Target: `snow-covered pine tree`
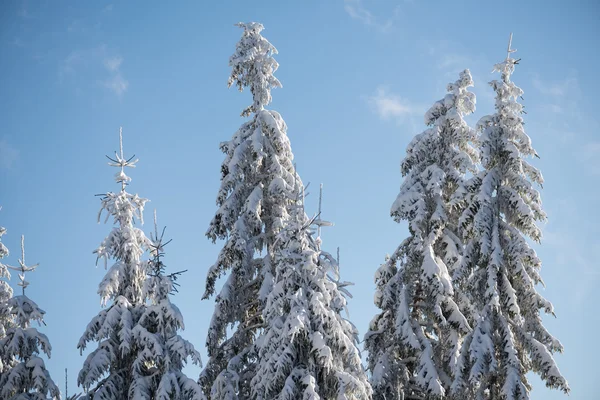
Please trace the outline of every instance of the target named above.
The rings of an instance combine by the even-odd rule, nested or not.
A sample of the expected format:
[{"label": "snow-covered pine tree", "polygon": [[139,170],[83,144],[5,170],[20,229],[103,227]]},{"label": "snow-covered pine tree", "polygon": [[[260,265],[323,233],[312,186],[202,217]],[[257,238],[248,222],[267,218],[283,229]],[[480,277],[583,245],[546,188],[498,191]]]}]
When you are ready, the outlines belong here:
[{"label": "snow-covered pine tree", "polygon": [[[3,264],[1,260],[9,255],[9,250],[2,242],[2,237],[6,232],[6,228],[0,226],[0,340],[5,337],[6,331],[12,324],[13,319],[8,306],[8,300],[12,297],[13,293],[12,289],[8,283],[11,276],[7,266]],[[5,366],[2,359],[0,359],[0,374],[4,371]]]},{"label": "snow-covered pine tree", "polygon": [[415,137],[408,146],[401,168],[404,179],[398,196],[391,208],[391,215],[397,222],[408,221],[410,234],[377,271],[375,276],[376,288],[375,304],[382,310],[371,322],[365,341],[375,399],[398,399],[416,397],[439,398],[444,397],[452,382],[451,370],[462,338],[471,329],[457,302],[450,273],[460,258],[462,243],[455,233],[455,219],[449,207],[449,199],[468,171],[474,172],[477,154],[470,144],[475,138],[475,133],[462,118],[475,110],[475,95],[467,90],[473,84],[469,69],[461,72],[458,80],[448,85],[448,94],[432,106],[425,115],[425,124],[430,127]]},{"label": "snow-covered pine tree", "polygon": [[204,299],[208,298],[215,293],[216,280],[222,275],[229,274],[218,295],[206,342],[210,359],[199,379],[204,391],[214,399],[250,398],[250,387],[255,359],[252,350],[257,330],[263,327],[262,312],[264,301],[272,285],[273,267],[270,260],[276,236],[288,215],[288,210],[296,174],[293,165],[293,157],[285,123],[278,112],[264,109],[271,102],[271,89],[282,86],[273,74],[279,66],[273,57],[278,51],[260,34],[264,27],[258,23],[238,23],[244,31],[229,62],[232,69],[228,84],[237,86],[240,91],[248,87],[253,97],[253,103],[242,112],[242,116],[252,116],[251,120],[243,124],[230,140],[221,144],[225,157],[221,167],[221,185],[217,198],[218,211],[212,220],[206,234],[212,241],[222,238],[225,242],[216,262],[208,272]]},{"label": "snow-covered pine tree", "polygon": [[540,314],[540,309],[553,314],[553,306],[537,292],[536,285],[543,283],[539,273],[541,262],[527,241],[526,236],[537,242],[541,240],[541,232],[535,223],[546,218],[539,193],[532,183],[541,185],[543,180],[540,172],[523,158],[537,155],[523,126],[523,106],[516,101],[524,92],[510,80],[518,60],[511,58],[510,41],[506,61],[495,65],[494,70],[501,74],[501,79],[489,82],[496,93],[495,113],[481,118],[477,125],[480,137],[483,170],[463,185],[455,194],[454,202],[462,211],[460,225],[467,243],[462,264],[455,274],[457,286],[469,296],[477,312],[474,317],[473,330],[465,339],[457,363],[452,392],[458,399],[528,399],[531,388],[525,375],[533,370],[545,381],[547,386],[569,392],[569,386],[560,372],[551,354],[556,351],[561,352],[564,347],[544,328]]},{"label": "snow-covered pine tree", "polygon": [[[371,398],[371,389],[356,346],[358,333],[355,327],[340,315],[346,306],[346,299],[336,277],[332,278],[329,274],[337,275],[338,268],[335,259],[320,249],[321,239],[313,237],[309,229],[312,221],[307,218],[303,206],[302,183],[296,182],[296,203],[277,238],[272,260],[275,268],[274,285],[267,297],[264,313],[265,327],[256,341],[258,363],[252,383],[252,397],[261,400],[328,399],[348,399],[365,400]],[[319,214],[317,225],[320,229],[322,222]]]},{"label": "snow-covered pine tree", "polygon": [[161,258],[164,254],[164,246],[170,242],[163,242],[164,229],[159,236],[155,212],[154,217],[155,234],[151,237],[150,252],[152,257],[148,264],[148,278],[145,283],[144,292],[150,303],[145,309],[132,333],[139,348],[138,356],[134,363],[136,374],[133,385],[134,398],[164,400],[202,400],[206,399],[200,387],[195,380],[188,378],[182,371],[189,358],[196,365],[201,365],[200,355],[191,343],[181,337],[178,332],[184,328],[183,316],[178,308],[170,301],[169,294],[176,290],[176,279],[181,272],[165,275],[165,266]]},{"label": "snow-covered pine tree", "polygon": [[148,200],[126,192],[125,187],[131,179],[124,172],[125,167],[136,167],[134,157],[127,159],[123,156],[122,131],[120,129],[120,153],[111,158],[109,165],[120,168],[115,178],[122,188],[118,193],[108,192],[103,196],[98,217],[99,222],[103,211],[107,214],[106,221],[112,216],[116,225],[95,251],[98,259],[104,258],[106,267],[108,259],[113,259],[114,263],[99,285],[98,291],[103,306],[109,303],[108,308],[102,310],[88,325],[78,344],[78,348],[83,352],[90,342],[98,342],[97,348],[88,355],[78,376],[78,385],[82,386],[86,394],[83,398],[98,400],[123,400],[131,397],[134,389],[133,381],[135,375],[140,373],[134,364],[141,350],[132,333],[144,309],[145,303],[144,288],[146,277],[146,262],[141,260],[142,255],[149,247],[150,242],[141,229],[134,226],[134,219],[143,224],[143,208]]},{"label": "snow-covered pine tree", "polygon": [[26,272],[34,271],[39,264],[28,266],[25,261],[24,238],[22,235],[21,242],[21,256],[18,267],[7,267],[19,272],[20,281],[18,285],[22,287],[22,294],[8,299],[8,305],[13,318],[13,323],[6,331],[5,336],[0,338],[0,359],[6,368],[0,374],[0,398],[8,400],[47,400],[48,396],[54,400],[60,400],[60,392],[47,370],[43,359],[38,356],[43,353],[49,358],[51,354],[51,345],[47,337],[30,325],[34,320],[41,324],[45,313],[36,303],[25,295],[25,291],[29,284],[25,279]]}]

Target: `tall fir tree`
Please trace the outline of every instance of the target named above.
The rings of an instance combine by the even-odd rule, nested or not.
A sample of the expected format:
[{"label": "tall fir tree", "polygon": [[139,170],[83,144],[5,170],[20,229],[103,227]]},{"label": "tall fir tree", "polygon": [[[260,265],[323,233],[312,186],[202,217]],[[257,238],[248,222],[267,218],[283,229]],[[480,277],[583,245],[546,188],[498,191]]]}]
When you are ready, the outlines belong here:
[{"label": "tall fir tree", "polygon": [[132,397],[139,386],[135,383],[135,378],[144,373],[144,366],[135,363],[141,349],[135,339],[133,331],[144,309],[144,287],[146,279],[146,264],[141,258],[144,252],[149,248],[150,242],[142,230],[134,226],[135,220],[143,224],[143,211],[146,199],[128,193],[125,189],[131,178],[125,174],[125,167],[134,168],[137,161],[123,156],[122,129],[120,135],[120,153],[116,154],[109,164],[120,169],[115,178],[121,189],[118,193],[109,192],[103,195],[98,220],[105,211],[107,221],[112,216],[116,225],[95,251],[99,260],[104,259],[106,267],[108,259],[113,259],[114,263],[99,285],[98,291],[103,307],[109,303],[108,308],[102,310],[88,325],[78,344],[78,348],[83,352],[90,342],[98,342],[97,348],[88,355],[78,376],[78,385],[82,386],[86,394],[84,398],[99,400],[123,400]]},{"label": "tall fir tree", "polygon": [[180,273],[165,274],[166,267],[162,260],[164,253],[164,246],[170,242],[163,242],[164,229],[159,236],[155,211],[154,220],[155,231],[150,241],[150,252],[152,257],[148,262],[148,278],[145,283],[144,292],[149,302],[140,317],[139,322],[132,332],[135,340],[139,343],[140,351],[135,363],[135,369],[146,373],[139,373],[134,384],[136,388],[136,398],[163,400],[204,400],[205,396],[196,381],[187,377],[182,371],[189,358],[193,364],[200,366],[201,362],[200,355],[193,345],[178,334],[184,327],[183,317],[178,307],[171,302],[169,296],[176,288],[176,280]]},{"label": "tall fir tree", "polygon": [[8,307],[13,318],[12,324],[6,329],[5,336],[0,338],[0,359],[4,368],[0,374],[0,398],[8,400],[46,400],[50,398],[54,400],[61,400],[60,392],[50,375],[40,354],[43,353],[49,358],[51,354],[51,344],[46,336],[30,325],[35,321],[41,324],[45,313],[35,302],[24,294],[29,284],[25,279],[26,273],[34,271],[39,264],[28,266],[25,261],[24,239],[22,235],[21,242],[21,256],[18,267],[9,266],[7,267],[19,272],[19,281],[18,285],[22,287],[22,294],[11,297],[8,301]]},{"label": "tall fir tree", "polygon": [[524,130],[523,107],[517,100],[524,92],[510,80],[518,60],[511,58],[510,41],[505,62],[495,65],[494,70],[501,74],[501,79],[489,83],[496,93],[495,113],[481,118],[477,125],[480,137],[483,170],[468,181],[456,192],[453,202],[462,212],[459,225],[467,242],[463,261],[455,275],[458,287],[470,298],[476,311],[473,317],[473,331],[465,338],[456,366],[456,376],[451,390],[457,399],[529,399],[531,387],[525,375],[530,371],[536,372],[549,387],[569,391],[567,382],[560,372],[551,354],[555,351],[562,352],[563,347],[543,326],[539,310],[553,314],[553,306],[537,292],[536,285],[543,284],[539,271],[542,263],[527,241],[526,236],[539,243],[542,234],[535,221],[546,220],[539,193],[533,184],[543,184],[542,174],[524,159],[528,156],[538,156]]},{"label": "tall fir tree", "polygon": [[452,382],[452,370],[462,338],[471,329],[453,288],[451,273],[461,258],[462,243],[456,234],[456,218],[449,206],[450,197],[462,182],[466,173],[475,171],[477,153],[471,145],[476,135],[463,118],[475,110],[475,95],[467,90],[473,84],[469,69],[461,72],[458,80],[447,87],[449,93],[430,108],[425,115],[425,124],[430,127],[415,137],[408,146],[401,168],[404,179],[398,196],[391,208],[391,215],[397,222],[408,221],[410,234],[377,271],[375,276],[376,288],[375,305],[382,310],[371,322],[365,340],[375,399],[440,398],[445,396]]},{"label": "tall fir tree", "polygon": [[258,363],[255,376],[252,380],[252,397],[260,400],[275,399],[282,400],[305,399],[348,399],[365,400],[371,398],[371,389],[357,349],[357,329],[341,315],[346,306],[343,285],[338,282],[338,267],[335,259],[320,249],[321,237],[314,238],[309,229],[312,221],[319,227],[324,224],[319,215],[311,221],[306,216],[303,205],[304,199],[299,180],[296,187],[296,203],[282,230],[278,233],[272,260],[275,268],[274,285],[267,297],[264,313],[265,327],[256,341]]},{"label": "tall fir tree", "polygon": [[273,284],[273,267],[271,259],[275,240],[289,214],[288,210],[296,179],[290,142],[286,134],[287,128],[279,113],[264,108],[271,102],[271,89],[282,86],[273,74],[279,66],[273,57],[278,51],[260,34],[264,27],[258,23],[238,23],[244,31],[229,62],[232,69],[228,86],[235,85],[240,91],[248,87],[254,102],[242,112],[242,116],[250,116],[251,120],[243,124],[230,140],[221,144],[225,157],[221,167],[221,185],[217,198],[218,211],[212,220],[206,234],[213,242],[219,239],[226,240],[216,262],[208,272],[204,299],[215,294],[217,279],[224,274],[228,274],[218,295],[206,342],[210,358],[199,379],[204,391],[213,399],[250,399],[250,381],[253,377],[256,357],[252,349],[257,330],[264,326],[262,312],[265,299]]}]

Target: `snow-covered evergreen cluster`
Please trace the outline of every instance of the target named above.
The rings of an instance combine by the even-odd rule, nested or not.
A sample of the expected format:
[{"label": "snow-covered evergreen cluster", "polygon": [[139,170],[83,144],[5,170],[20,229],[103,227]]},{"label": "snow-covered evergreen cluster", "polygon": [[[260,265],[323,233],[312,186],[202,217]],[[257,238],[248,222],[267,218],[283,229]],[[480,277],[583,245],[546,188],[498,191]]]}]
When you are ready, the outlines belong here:
[{"label": "snow-covered evergreen cluster", "polygon": [[502,77],[490,83],[496,94],[496,113],[482,118],[478,123],[476,132],[467,125],[463,117],[475,110],[475,96],[466,89],[473,84],[469,70],[462,71],[457,82],[448,85],[448,94],[426,112],[425,121],[429,128],[414,138],[402,163],[403,184],[391,210],[394,220],[408,222],[410,234],[377,271],[375,303],[381,310],[371,322],[365,341],[375,399],[433,398],[482,399],[528,399],[531,388],[525,375],[531,371],[537,373],[549,387],[570,391],[551,354],[562,351],[562,346],[543,326],[539,310],[554,314],[552,305],[537,292],[536,285],[543,283],[539,274],[541,263],[524,236],[539,242],[541,233],[535,222],[545,219],[539,193],[532,184],[542,184],[542,174],[523,158],[536,154],[523,127],[523,106],[516,101],[524,93],[509,79],[518,61],[512,58],[509,44],[509,57],[494,68]]},{"label": "snow-covered evergreen cluster", "polygon": [[[271,90],[282,86],[274,74],[278,68],[275,47],[262,36],[263,25],[253,22],[236,24],[244,31],[229,62],[231,69],[228,85],[251,92],[252,103],[240,113],[246,119],[230,140],[222,143],[221,183],[216,198],[217,209],[206,232],[207,238],[222,245],[216,261],[208,270],[203,299],[214,298],[215,304],[206,339],[209,360],[197,379],[188,377],[183,371],[188,362],[201,367],[200,352],[180,335],[185,323],[181,310],[170,300],[182,271],[168,273],[163,261],[166,244],[154,217],[154,231],[147,237],[142,229],[144,208],[148,200],[125,190],[132,179],[124,172],[139,161],[124,156],[122,130],[119,150],[108,164],[119,169],[114,178],[121,190],[102,195],[98,220],[113,221],[114,227],[94,252],[108,270],[97,288],[102,310],[90,320],[76,347],[86,356],[76,382],[84,392],[73,397],[85,400],[297,400],[529,399],[531,387],[526,374],[535,371],[548,386],[569,393],[569,387],[552,356],[564,349],[542,324],[541,311],[554,315],[552,304],[538,293],[541,263],[528,239],[539,243],[542,234],[536,223],[546,218],[537,186],[543,183],[542,173],[525,159],[537,155],[524,129],[523,106],[517,101],[524,92],[510,80],[518,61],[511,57],[510,43],[506,60],[494,67],[501,79],[489,82],[496,94],[495,113],[481,118],[474,130],[464,119],[475,111],[476,96],[468,89],[474,85],[470,71],[466,68],[424,115],[425,130],[411,140],[401,165],[403,180],[390,214],[397,223],[408,222],[409,234],[375,272],[375,304],[379,309],[369,325],[364,341],[367,369],[362,364],[357,329],[348,318],[348,283],[340,280],[339,259],[322,249],[321,227],[333,225],[321,219],[321,196],[317,215],[310,219],[305,210],[305,187],[296,169],[286,124],[278,112],[266,109],[272,101]],[[24,277],[38,266],[25,264],[24,239],[18,266],[4,264],[9,252],[1,240],[7,230],[0,226],[0,400],[59,400],[61,395],[43,361],[51,355],[51,343],[31,322],[42,323],[45,312],[24,293],[29,284]],[[10,270],[17,271],[22,294],[17,296],[9,286]]]},{"label": "snow-covered evergreen cluster", "polygon": [[272,56],[278,52],[261,34],[263,26],[257,23],[238,24],[244,31],[230,62],[232,70],[228,85],[235,85],[240,89],[249,88],[254,102],[242,112],[242,116],[250,116],[251,120],[243,124],[230,141],[223,143],[221,147],[226,156],[221,168],[221,186],[217,198],[219,208],[208,229],[207,236],[214,241],[224,238],[225,242],[217,261],[208,273],[205,298],[214,293],[217,279],[224,274],[229,274],[216,298],[216,304],[206,344],[210,358],[200,380],[207,396],[213,399],[256,399],[333,398],[363,399],[369,397],[370,389],[360,360],[354,327],[339,314],[346,302],[343,294],[327,276],[331,261],[322,256],[316,240],[308,230],[310,223],[303,210],[298,210],[302,184],[293,164],[293,157],[285,123],[277,112],[264,109],[271,101],[271,89],[282,86],[273,74],[279,66]]}]

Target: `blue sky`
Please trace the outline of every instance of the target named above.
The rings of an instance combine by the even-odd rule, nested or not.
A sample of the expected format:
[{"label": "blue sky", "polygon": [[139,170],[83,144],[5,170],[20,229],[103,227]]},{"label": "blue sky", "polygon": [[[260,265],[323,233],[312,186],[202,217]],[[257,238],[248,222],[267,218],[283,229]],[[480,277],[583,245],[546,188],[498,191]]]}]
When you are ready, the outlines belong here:
[{"label": "blue sky", "polygon": [[[272,107],[285,119],[299,171],[305,183],[312,182],[313,194],[306,200],[316,208],[318,183],[324,182],[324,217],[337,225],[323,230],[324,247],[334,250],[340,245],[343,279],[355,282],[349,314],[363,335],[376,310],[373,304],[373,274],[382,261],[407,235],[406,225],[393,223],[388,212],[401,184],[399,164],[410,138],[424,129],[422,121],[425,109],[444,95],[447,82],[456,80],[460,69],[470,68],[476,83],[477,111],[470,123],[493,111],[492,65],[504,59],[509,32],[514,32],[513,46],[522,60],[512,79],[525,90],[526,129],[542,159],[534,161],[547,179],[542,194],[549,221],[543,225],[544,241],[536,249],[543,261],[542,275],[548,287],[541,292],[554,303],[558,319],[546,318],[548,329],[561,340],[567,351],[556,359],[572,387],[572,399],[593,399],[596,391],[600,350],[593,338],[600,327],[599,295],[600,217],[597,204],[600,193],[599,81],[597,76],[600,8],[595,1],[529,1],[525,2],[328,0],[297,2],[214,2],[2,1],[0,14],[0,224],[9,229],[4,241],[13,252],[8,261],[16,264],[20,234],[26,234],[27,260],[41,264],[37,272],[29,275],[28,295],[47,311],[46,326],[40,328],[52,341],[53,353],[48,365],[55,381],[64,388],[64,368],[69,368],[69,393],[76,392],[76,375],[84,360],[75,347],[89,320],[101,309],[96,289],[104,273],[92,253],[112,226],[95,223],[100,201],[94,194],[119,190],[104,157],[118,148],[118,128],[123,125],[125,152],[140,158],[129,190],[149,199],[147,220],[155,207],[172,240],[165,261],[172,271],[187,269],[179,294],[174,298],[187,320],[184,336],[205,354],[204,342],[213,307],[212,301],[201,301],[206,273],[220,249],[203,236],[214,211],[222,157],[217,144],[229,139],[243,121],[239,114],[249,102],[249,94],[227,89],[228,59],[242,31],[232,25],[239,21],[259,21],[265,25],[264,35],[278,48],[282,89],[274,90]],[[533,399],[561,399],[565,396],[547,389],[534,377]],[[199,369],[189,368],[190,375],[196,377]]]}]

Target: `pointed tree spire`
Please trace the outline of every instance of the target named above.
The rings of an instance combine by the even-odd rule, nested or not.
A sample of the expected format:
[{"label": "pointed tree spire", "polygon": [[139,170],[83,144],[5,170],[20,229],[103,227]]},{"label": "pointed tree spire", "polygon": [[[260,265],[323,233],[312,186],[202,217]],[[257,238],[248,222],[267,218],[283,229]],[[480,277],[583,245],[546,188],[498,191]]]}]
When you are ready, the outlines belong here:
[{"label": "pointed tree spire", "polygon": [[35,264],[30,266],[26,266],[25,259],[24,234],[21,237],[21,259],[18,260],[19,264],[19,267],[8,266],[8,268],[19,272],[18,276],[19,278],[19,282],[17,285],[22,287],[22,295],[25,295],[25,290],[29,284],[29,282],[25,280],[25,276],[26,272],[30,272],[35,270],[39,264]]},{"label": "pointed tree spire", "polygon": [[507,61],[511,58],[511,54],[517,51],[516,49],[511,49],[513,35],[512,31],[510,34],[509,41],[507,49],[507,56],[505,61]]},{"label": "pointed tree spire", "polygon": [[125,158],[123,150],[123,142],[122,127],[120,127],[119,134],[119,153],[115,152],[115,157],[114,159],[108,156],[106,156],[111,162],[107,164],[114,167],[120,168],[120,170],[115,176],[116,182],[121,184],[121,191],[124,192],[126,185],[128,185],[131,179],[124,171],[125,167],[134,168],[136,163],[140,160],[136,159],[134,161],[135,155],[127,159]]},{"label": "pointed tree spire", "polygon": [[322,203],[323,189],[323,185],[321,182],[319,190],[319,194],[318,213],[312,221],[312,225],[316,226],[317,228],[317,236],[318,240],[320,240],[321,232],[321,227],[324,226],[333,226],[334,224],[328,221],[323,220],[322,217]]},{"label": "pointed tree spire", "polygon": [[249,87],[253,97],[253,104],[245,109],[241,115],[248,116],[253,113],[258,113],[272,101],[271,89],[283,86],[273,74],[280,66],[272,56],[278,53],[276,48],[260,34],[264,28],[262,24],[254,22],[234,24],[244,30],[241,38],[237,44],[235,53],[230,57],[229,65],[233,68],[228,81],[228,86],[236,85],[239,91],[243,91],[245,87]]}]

